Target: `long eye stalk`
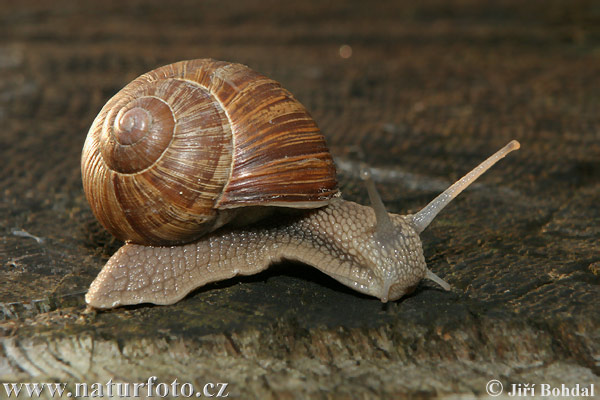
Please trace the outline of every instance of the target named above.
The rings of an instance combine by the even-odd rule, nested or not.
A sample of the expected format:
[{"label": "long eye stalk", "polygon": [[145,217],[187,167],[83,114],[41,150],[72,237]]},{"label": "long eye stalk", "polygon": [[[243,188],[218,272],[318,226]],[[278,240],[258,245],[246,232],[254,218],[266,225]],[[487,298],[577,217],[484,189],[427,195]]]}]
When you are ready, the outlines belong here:
[{"label": "long eye stalk", "polygon": [[370,201],[376,217],[376,232],[388,232],[393,230],[393,225],[379,194],[372,179],[370,170],[365,165],[361,170],[361,177],[366,184]]},{"label": "long eye stalk", "polygon": [[420,211],[413,216],[415,228],[419,234],[425,229],[445,206],[498,161],[503,158],[509,153],[520,148],[520,142],[513,140],[505,146],[487,159],[439,195]]}]

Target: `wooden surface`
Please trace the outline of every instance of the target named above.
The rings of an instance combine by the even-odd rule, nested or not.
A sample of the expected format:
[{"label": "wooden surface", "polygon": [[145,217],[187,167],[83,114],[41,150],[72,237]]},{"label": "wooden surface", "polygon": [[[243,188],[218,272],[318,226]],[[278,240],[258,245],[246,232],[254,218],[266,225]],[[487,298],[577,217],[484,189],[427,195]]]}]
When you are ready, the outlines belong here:
[{"label": "wooden surface", "polygon": [[[154,374],[163,382],[229,382],[230,398],[390,398],[404,395],[416,398],[486,396],[486,382],[497,378],[507,387],[512,383],[600,385],[600,77],[600,7],[592,1],[498,1],[493,5],[475,0],[408,2],[304,2],[132,1],[74,2],[7,1],[0,6],[0,327],[0,382],[144,382]],[[310,111],[326,136],[337,163],[343,196],[366,204],[366,190],[357,178],[357,160],[369,162],[388,210],[400,213],[416,211],[488,155],[515,137],[523,148],[505,159],[438,216],[422,237],[428,266],[454,287],[450,293],[424,281],[410,297],[388,304],[355,293],[308,267],[284,262],[259,275],[208,285],[172,307],[141,306],[96,313],[86,311],[82,295],[107,258],[120,246],[94,219],[81,189],[79,158],[88,127],[104,103],[126,83],[152,68],[179,60],[204,57],[241,62],[283,83]]]}]

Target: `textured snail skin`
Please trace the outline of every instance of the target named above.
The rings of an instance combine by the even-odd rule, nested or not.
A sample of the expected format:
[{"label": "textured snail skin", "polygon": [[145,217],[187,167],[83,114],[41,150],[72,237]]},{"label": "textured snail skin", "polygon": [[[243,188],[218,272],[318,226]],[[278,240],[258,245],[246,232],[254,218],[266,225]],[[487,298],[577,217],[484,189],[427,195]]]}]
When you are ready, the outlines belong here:
[{"label": "textured snail skin", "polygon": [[284,259],[295,260],[311,265],[357,291],[377,297],[384,301],[398,299],[425,277],[427,270],[419,237],[411,223],[411,217],[390,214],[394,228],[385,235],[374,235],[376,222],[373,208],[334,198],[329,206],[316,210],[306,211],[301,215],[278,216],[259,224],[251,229],[220,230],[187,245],[163,247],[157,247],[128,244],[115,253],[92,284],[86,296],[86,302],[96,308],[108,308],[139,303],[172,304],[180,300],[191,291],[208,283],[226,279],[239,275],[252,275],[265,269],[272,263]]}]

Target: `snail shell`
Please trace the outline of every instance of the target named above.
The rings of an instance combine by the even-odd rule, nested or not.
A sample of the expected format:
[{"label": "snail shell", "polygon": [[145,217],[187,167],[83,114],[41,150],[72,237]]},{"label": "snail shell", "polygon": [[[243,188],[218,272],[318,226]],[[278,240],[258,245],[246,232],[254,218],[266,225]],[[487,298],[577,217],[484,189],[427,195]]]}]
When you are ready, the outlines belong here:
[{"label": "snail shell", "polygon": [[108,101],[92,124],[84,146],[81,163],[84,191],[95,215],[108,231],[121,240],[140,244],[163,245],[189,242],[237,217],[242,206],[281,206],[297,208],[314,208],[326,205],[330,199],[338,194],[333,161],[318,127],[304,107],[278,83],[242,65],[205,59],[178,62],[153,70],[134,80]]}]

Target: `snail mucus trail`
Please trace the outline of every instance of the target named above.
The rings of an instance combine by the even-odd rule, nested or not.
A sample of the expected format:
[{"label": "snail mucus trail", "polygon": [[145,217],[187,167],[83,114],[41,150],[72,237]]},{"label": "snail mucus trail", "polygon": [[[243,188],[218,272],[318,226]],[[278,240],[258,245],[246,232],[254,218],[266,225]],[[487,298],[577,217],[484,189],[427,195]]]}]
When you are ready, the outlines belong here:
[{"label": "snail mucus trail", "polygon": [[[195,289],[211,282],[258,273],[279,260],[295,260],[315,267],[356,291],[377,297],[383,302],[395,300],[414,289],[423,278],[429,278],[448,291],[451,287],[427,268],[419,235],[448,203],[506,154],[519,148],[519,143],[513,140],[450,187],[417,213],[403,216],[387,212],[366,169],[363,173],[372,206],[363,206],[341,198],[337,189],[333,161],[318,127],[301,104],[279,84],[240,64],[201,59],[184,61],[159,68],[141,76],[125,87],[106,104],[90,128],[82,154],[82,173],[85,192],[94,214],[108,230],[127,243],[111,257],[93,282],[86,296],[86,303],[95,308],[109,308],[140,303],[173,304]],[[257,221],[266,213],[260,211],[287,208],[298,210]]]}]

